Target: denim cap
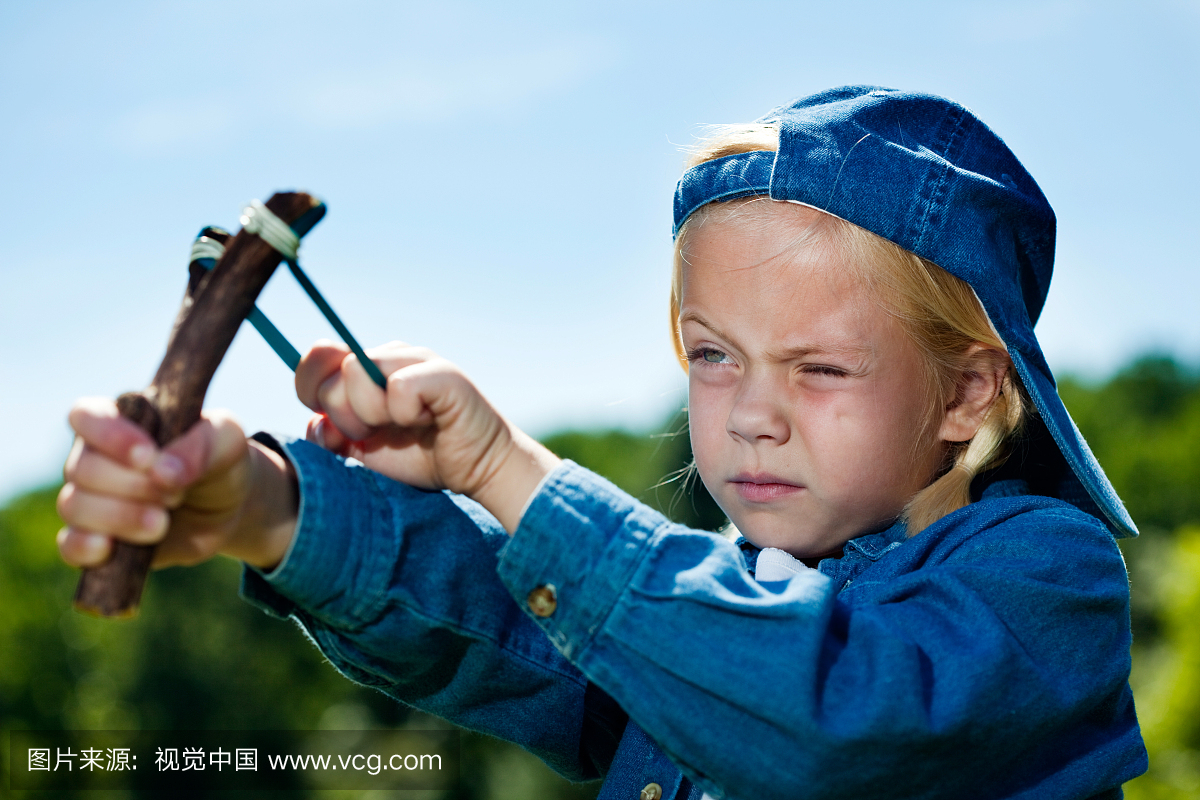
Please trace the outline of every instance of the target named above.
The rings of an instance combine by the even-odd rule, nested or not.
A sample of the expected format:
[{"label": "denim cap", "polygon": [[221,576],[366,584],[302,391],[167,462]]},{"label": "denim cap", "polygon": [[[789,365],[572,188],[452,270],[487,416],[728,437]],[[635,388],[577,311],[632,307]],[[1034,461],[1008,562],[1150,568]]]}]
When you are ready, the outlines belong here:
[{"label": "denim cap", "polygon": [[708,203],[756,195],[808,205],[860,226],[932,262],[971,285],[1008,350],[1022,382],[1069,469],[1050,493],[1105,521],[1116,537],[1137,536],[1137,528],[1058,396],[1055,382],[1033,330],[1045,301],[1053,268],[1056,216],[1036,183],[1001,139],[964,106],[933,95],[866,86],[836,88],[781,106],[757,121],[779,125],[779,150],[741,153],[706,162],[689,169],[678,183],[674,204],[674,235],[695,210]]}]

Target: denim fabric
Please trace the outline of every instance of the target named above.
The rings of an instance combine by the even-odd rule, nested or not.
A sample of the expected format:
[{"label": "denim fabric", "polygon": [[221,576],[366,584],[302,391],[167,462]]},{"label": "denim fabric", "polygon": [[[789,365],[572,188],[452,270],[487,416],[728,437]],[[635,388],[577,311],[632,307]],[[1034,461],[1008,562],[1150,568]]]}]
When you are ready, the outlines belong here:
[{"label": "denim fabric", "polygon": [[1021,380],[1071,471],[1057,496],[1106,521],[1116,536],[1136,536],[1137,528],[1056,393],[1055,382],[1033,330],[1045,302],[1053,268],[1056,222],[1054,213],[1037,184],[1004,142],[965,107],[934,95],[869,86],[835,88],[777,108],[759,120],[779,125],[779,151],[740,153],[700,164],[683,174],[675,195],[674,228],[676,235],[689,216],[706,203],[756,195],[808,205],[858,225],[934,263],[971,286],[1008,349]]},{"label": "denim fabric", "polygon": [[[1065,798],[1120,797],[1120,784],[1145,770],[1146,761],[1127,680],[1129,667],[1128,579],[1114,539],[1099,521],[1058,500],[1026,494],[1019,481],[996,482],[975,502],[910,539],[900,525],[852,539],[841,556],[787,581],[759,583],[752,576],[757,551],[751,544],[677,526],[570,461],[544,482],[511,540],[481,507],[458,496],[418,491],[342,461],[305,442],[284,445],[300,477],[302,504],[297,536],[284,562],[267,576],[247,569],[242,593],[269,612],[294,617],[341,672],[416,707],[524,746],[573,780],[606,776],[601,799],[634,798],[653,780],[669,798],[696,800],[704,790],[716,798]],[[557,589],[557,609],[547,618],[526,611],[529,592],[550,583]]]}]

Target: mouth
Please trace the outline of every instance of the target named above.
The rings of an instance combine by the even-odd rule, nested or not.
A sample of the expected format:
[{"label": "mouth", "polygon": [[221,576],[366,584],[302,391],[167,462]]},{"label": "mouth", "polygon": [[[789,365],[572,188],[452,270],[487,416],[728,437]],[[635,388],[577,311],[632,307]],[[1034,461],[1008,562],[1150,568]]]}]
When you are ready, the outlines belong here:
[{"label": "mouth", "polygon": [[754,503],[765,503],[790,497],[802,491],[805,487],[773,475],[765,474],[740,474],[729,481],[743,500]]}]

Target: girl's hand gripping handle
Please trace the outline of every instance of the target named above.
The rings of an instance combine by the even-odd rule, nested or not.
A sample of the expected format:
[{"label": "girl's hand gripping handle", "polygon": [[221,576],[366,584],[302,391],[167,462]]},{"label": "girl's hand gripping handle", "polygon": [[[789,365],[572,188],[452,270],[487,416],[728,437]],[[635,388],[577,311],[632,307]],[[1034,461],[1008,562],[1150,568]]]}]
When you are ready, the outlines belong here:
[{"label": "girl's hand gripping handle", "polygon": [[153,553],[153,566],[191,565],[220,552],[261,567],[271,567],[283,558],[294,530],[297,500],[293,477],[287,463],[280,455],[247,441],[238,423],[224,411],[209,411],[183,435],[161,450],[147,432],[119,414],[113,402],[104,398],[89,398],[78,401],[68,417],[77,437],[64,469],[65,484],[58,498],[59,513],[69,525],[59,532],[58,541],[63,560],[78,567],[93,567],[110,562],[115,541]]},{"label": "girl's hand gripping handle", "polygon": [[354,356],[343,345],[319,343],[303,357],[296,373],[297,393],[302,402],[319,414],[309,423],[309,438],[339,454],[355,457],[369,467],[396,480],[426,489],[445,489],[472,497],[489,510],[511,534],[516,528],[528,500],[543,479],[561,460],[503,417],[456,366],[428,350],[395,342],[368,351],[368,355],[387,377],[386,391],[375,385]]}]

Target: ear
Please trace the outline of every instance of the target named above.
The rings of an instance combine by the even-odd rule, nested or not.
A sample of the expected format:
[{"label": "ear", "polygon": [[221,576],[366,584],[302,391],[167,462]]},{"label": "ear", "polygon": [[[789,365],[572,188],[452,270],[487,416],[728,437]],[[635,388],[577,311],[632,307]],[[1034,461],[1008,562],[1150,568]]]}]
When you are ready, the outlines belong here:
[{"label": "ear", "polygon": [[1003,352],[996,348],[980,343],[976,343],[970,346],[964,359],[964,368],[957,374],[954,398],[948,406],[939,431],[939,439],[948,442],[964,442],[973,438],[1000,392],[1007,370],[1008,360]]}]

